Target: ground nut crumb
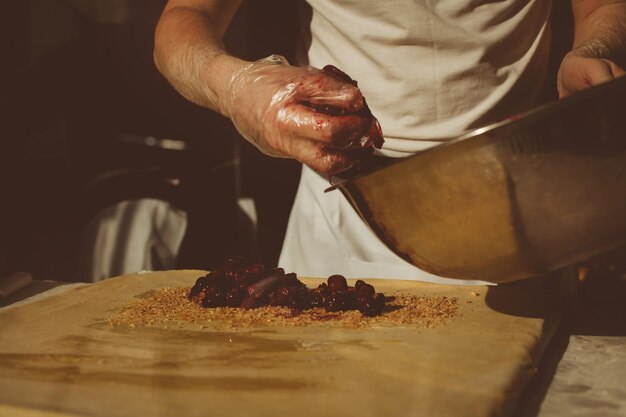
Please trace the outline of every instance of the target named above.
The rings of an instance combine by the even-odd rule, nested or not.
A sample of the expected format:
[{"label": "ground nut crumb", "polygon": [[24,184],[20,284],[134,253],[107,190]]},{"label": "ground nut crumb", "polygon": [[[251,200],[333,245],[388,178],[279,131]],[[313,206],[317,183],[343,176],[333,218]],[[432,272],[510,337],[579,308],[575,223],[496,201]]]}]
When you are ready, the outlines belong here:
[{"label": "ground nut crumb", "polygon": [[277,326],[282,327],[295,326],[328,325],[348,327],[389,327],[399,325],[421,327],[432,327],[444,325],[457,315],[458,299],[453,297],[437,296],[418,296],[402,294],[389,297],[382,315],[371,317],[367,317],[354,310],[338,312],[328,312],[322,308],[298,311],[285,307],[274,307],[268,306],[251,309],[224,307],[204,308],[188,300],[189,287],[156,289],[149,297],[139,299],[108,319],[108,323],[113,326],[158,326],[165,327],[172,324],[197,324],[202,330],[208,323],[231,328],[242,328],[254,326]]}]

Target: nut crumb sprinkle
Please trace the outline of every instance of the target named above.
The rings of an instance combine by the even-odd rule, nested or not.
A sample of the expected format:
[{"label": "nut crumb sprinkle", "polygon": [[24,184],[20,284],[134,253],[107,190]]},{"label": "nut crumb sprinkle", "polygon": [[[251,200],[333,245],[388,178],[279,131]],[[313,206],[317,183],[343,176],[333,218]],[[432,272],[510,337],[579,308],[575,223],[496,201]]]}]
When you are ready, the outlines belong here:
[{"label": "nut crumb sprinkle", "polygon": [[444,325],[457,315],[458,299],[453,297],[439,296],[419,296],[400,294],[389,297],[382,315],[368,318],[357,311],[328,312],[321,307],[302,311],[293,310],[287,307],[266,306],[252,309],[226,307],[204,308],[188,300],[189,287],[163,288],[154,291],[150,297],[142,298],[123,308],[107,320],[111,326],[126,326],[130,327],[147,326],[187,325],[192,324],[199,325],[201,329],[205,328],[207,323],[221,327],[234,328],[243,328],[255,326],[285,327],[292,326],[325,326],[329,325],[355,328],[364,327],[389,327],[397,325],[420,327],[433,327]]}]

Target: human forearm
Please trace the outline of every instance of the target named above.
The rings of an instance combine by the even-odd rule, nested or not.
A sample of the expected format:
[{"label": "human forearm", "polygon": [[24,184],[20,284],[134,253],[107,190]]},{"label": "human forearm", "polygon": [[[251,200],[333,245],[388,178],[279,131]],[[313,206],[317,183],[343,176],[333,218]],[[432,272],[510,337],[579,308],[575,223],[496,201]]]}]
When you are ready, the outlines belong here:
[{"label": "human forearm", "polygon": [[272,156],[294,158],[321,172],[333,174],[346,170],[371,154],[373,148],[382,146],[383,138],[378,122],[373,116],[355,82],[337,69],[324,71],[316,68],[291,66],[284,58],[275,55],[250,63],[229,55],[222,42],[222,38],[239,4],[240,0],[169,0],[157,27],[155,38],[154,60],[158,68],[179,93],[191,101],[219,112],[230,119],[240,134],[261,151]]},{"label": "human forearm", "polygon": [[232,1],[225,9],[216,9],[195,7],[171,0],[163,13],[157,27],[155,34],[154,60],[157,67],[179,93],[194,103],[217,111],[224,115],[228,115],[224,105],[231,77],[248,63],[228,54],[222,42],[222,37],[237,7]]},{"label": "human forearm", "polygon": [[622,68],[626,67],[626,1],[586,0],[573,0],[572,4],[575,23],[575,34],[573,50],[582,55],[592,58],[610,59]]}]

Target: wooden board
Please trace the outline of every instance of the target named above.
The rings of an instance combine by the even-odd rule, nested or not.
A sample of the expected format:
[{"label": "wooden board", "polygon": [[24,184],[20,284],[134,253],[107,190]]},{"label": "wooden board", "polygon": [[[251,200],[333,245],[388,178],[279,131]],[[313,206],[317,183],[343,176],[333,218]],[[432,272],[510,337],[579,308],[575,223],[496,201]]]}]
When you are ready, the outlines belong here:
[{"label": "wooden board", "polygon": [[419,329],[404,327],[355,329],[334,327],[219,329],[195,325],[143,328],[111,327],[103,319],[157,287],[190,286],[201,273],[197,271],[176,271],[129,275],[71,289],[39,300],[0,309],[0,415],[22,416],[73,415],[98,416],[287,416],[502,416],[509,415],[522,388],[532,374],[545,345],[553,331],[571,288],[571,276],[560,274],[497,288],[435,285],[408,281],[372,280],[377,289],[389,294],[399,291],[421,295],[445,295],[459,298],[460,314],[446,326]]}]

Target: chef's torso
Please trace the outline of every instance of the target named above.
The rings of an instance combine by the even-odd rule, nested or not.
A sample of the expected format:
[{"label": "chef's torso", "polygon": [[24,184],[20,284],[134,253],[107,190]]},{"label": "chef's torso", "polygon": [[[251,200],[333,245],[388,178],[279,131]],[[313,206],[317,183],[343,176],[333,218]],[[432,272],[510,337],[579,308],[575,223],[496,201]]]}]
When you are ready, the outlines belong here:
[{"label": "chef's torso", "polygon": [[[549,50],[549,33],[548,20],[551,4],[549,0],[392,0],[385,1],[361,0],[307,0],[311,8],[309,36],[303,37],[309,64],[319,68],[331,63],[356,79],[374,115],[379,119],[385,138],[383,152],[393,156],[412,153],[436,145],[442,140],[499,120],[533,106],[536,102],[543,85]],[[331,273],[343,273],[352,277],[384,277],[434,280],[438,279],[409,265],[386,248],[358,217],[339,192],[323,193],[328,184],[326,180],[305,167],[292,213],[280,263],[286,268],[303,275],[326,276]]]}]

